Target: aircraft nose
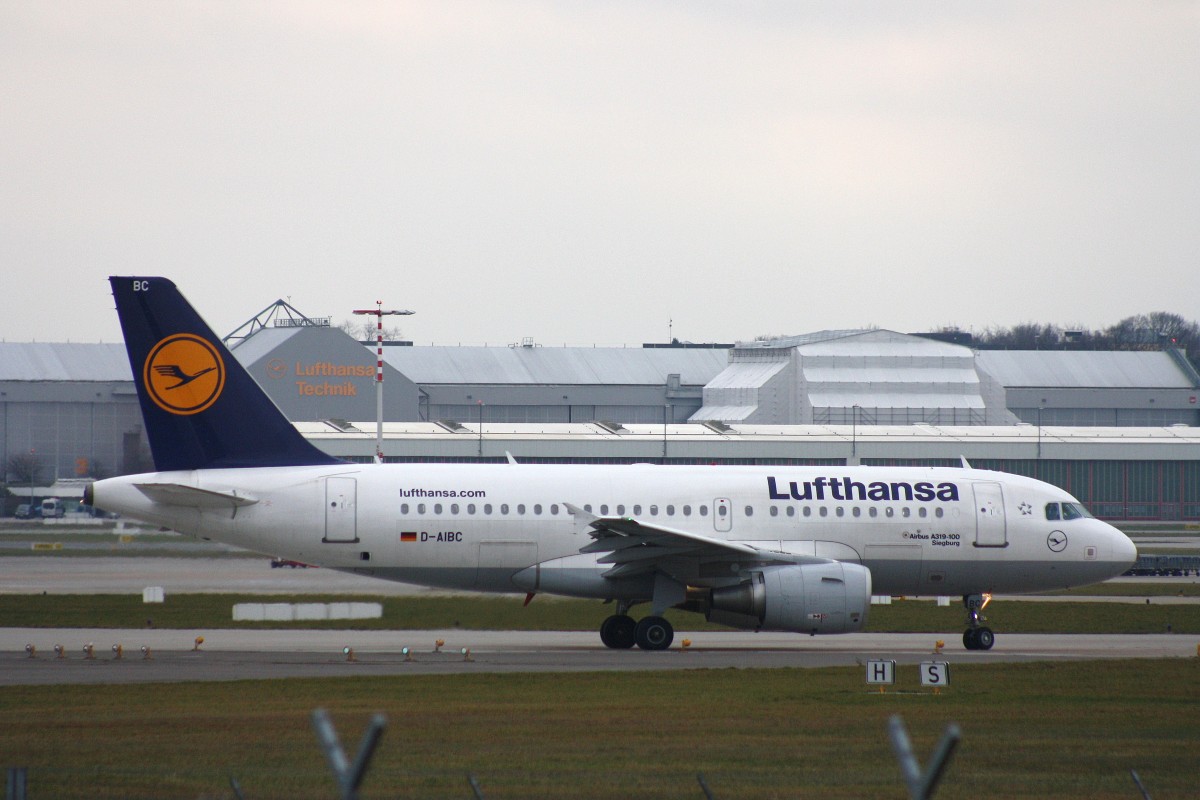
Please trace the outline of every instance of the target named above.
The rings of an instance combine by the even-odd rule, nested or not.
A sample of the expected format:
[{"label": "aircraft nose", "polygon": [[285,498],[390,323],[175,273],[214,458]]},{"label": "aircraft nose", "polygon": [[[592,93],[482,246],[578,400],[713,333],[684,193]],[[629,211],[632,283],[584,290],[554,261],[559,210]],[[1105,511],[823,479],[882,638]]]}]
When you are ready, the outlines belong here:
[{"label": "aircraft nose", "polygon": [[1128,536],[1114,527],[1110,526],[1113,540],[1112,545],[1114,561],[1125,565],[1124,569],[1131,568],[1136,561],[1138,555],[1136,546]]}]

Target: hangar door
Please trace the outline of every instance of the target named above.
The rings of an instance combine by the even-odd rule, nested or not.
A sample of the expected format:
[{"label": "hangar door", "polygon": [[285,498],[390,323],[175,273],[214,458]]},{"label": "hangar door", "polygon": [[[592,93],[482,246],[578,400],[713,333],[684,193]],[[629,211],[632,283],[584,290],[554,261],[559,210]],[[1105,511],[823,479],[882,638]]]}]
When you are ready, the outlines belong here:
[{"label": "hangar door", "polygon": [[325,480],[325,531],[324,542],[340,542],[351,543],[358,542],[356,520],[356,479],[347,477],[330,477]]}]

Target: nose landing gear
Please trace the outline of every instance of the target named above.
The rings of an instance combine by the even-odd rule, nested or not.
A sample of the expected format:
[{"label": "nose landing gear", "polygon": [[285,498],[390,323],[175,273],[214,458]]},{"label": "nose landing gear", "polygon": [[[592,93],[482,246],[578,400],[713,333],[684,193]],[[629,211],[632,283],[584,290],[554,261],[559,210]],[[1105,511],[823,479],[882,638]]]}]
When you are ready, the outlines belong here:
[{"label": "nose landing gear", "polygon": [[991,594],[973,594],[964,596],[963,601],[964,606],[967,610],[967,622],[968,628],[963,635],[963,643],[965,648],[969,650],[989,650],[994,646],[995,636],[991,629],[981,624],[984,619],[980,612],[991,600]]}]

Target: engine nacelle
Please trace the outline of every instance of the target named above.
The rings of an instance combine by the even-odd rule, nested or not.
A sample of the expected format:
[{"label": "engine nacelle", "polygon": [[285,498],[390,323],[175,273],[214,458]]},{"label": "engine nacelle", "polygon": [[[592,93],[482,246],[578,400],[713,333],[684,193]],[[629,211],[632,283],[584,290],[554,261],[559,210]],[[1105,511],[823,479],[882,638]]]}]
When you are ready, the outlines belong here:
[{"label": "engine nacelle", "polygon": [[776,630],[821,634],[857,632],[865,625],[871,597],[871,575],[867,568],[854,563],[830,562],[818,564],[775,566],[752,571],[749,580],[738,585],[712,589],[706,617],[709,621],[741,628]]}]

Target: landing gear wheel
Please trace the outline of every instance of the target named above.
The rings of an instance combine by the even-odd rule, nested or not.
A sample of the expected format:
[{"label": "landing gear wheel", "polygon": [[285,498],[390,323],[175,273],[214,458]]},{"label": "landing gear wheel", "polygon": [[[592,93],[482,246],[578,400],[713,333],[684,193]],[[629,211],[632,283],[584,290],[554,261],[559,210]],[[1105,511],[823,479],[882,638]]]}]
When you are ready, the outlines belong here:
[{"label": "landing gear wheel", "polygon": [[649,616],[640,620],[636,625],[635,636],[637,645],[644,650],[663,650],[669,647],[673,640],[674,631],[672,625],[662,617],[654,616]]},{"label": "landing gear wheel", "polygon": [[614,649],[631,649],[637,641],[635,635],[636,623],[630,616],[622,614],[610,616],[604,620],[600,628],[601,641],[608,647]]},{"label": "landing gear wheel", "polygon": [[964,633],[963,638],[964,647],[969,650],[989,650],[994,646],[995,636],[991,629],[986,627],[975,628],[969,629]]},{"label": "landing gear wheel", "polygon": [[983,650],[989,650],[993,647],[995,639],[993,631],[989,628],[985,627],[981,627],[975,631],[976,649]]}]

